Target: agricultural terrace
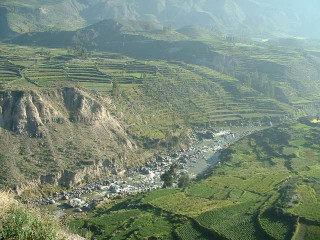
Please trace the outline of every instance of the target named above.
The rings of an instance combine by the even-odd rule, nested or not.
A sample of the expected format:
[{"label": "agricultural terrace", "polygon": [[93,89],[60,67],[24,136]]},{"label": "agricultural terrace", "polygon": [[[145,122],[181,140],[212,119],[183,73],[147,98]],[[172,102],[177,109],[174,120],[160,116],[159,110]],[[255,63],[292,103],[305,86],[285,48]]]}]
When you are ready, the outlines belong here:
[{"label": "agricultural terrace", "polygon": [[205,177],[193,182],[187,189],[163,189],[119,200],[109,200],[101,205],[92,213],[83,213],[71,221],[71,225],[75,231],[80,227],[84,228],[83,234],[91,235],[98,239],[139,239],[143,238],[162,239],[277,239],[320,239],[320,174],[319,147],[320,126],[310,124],[310,119],[302,119],[297,123],[290,125],[283,125],[265,130],[254,134],[243,139],[223,151],[219,162]]},{"label": "agricultural terrace", "polygon": [[[210,125],[225,126],[233,124],[259,123],[262,119],[267,122],[274,121],[279,121],[296,110],[288,104],[278,101],[248,86],[243,85],[238,79],[206,67],[175,61],[149,60],[139,60],[113,53],[101,52],[92,52],[88,58],[82,58],[69,51],[62,49],[53,49],[30,47],[19,47],[15,45],[9,45],[1,44],[0,49],[1,53],[0,64],[0,87],[5,90],[22,89],[46,89],[54,87],[58,88],[73,85],[95,92],[113,99],[113,103],[116,107],[115,114],[126,122],[130,133],[141,139],[149,139],[157,141],[166,138],[167,133],[173,129],[176,135],[182,134],[190,126],[203,126]],[[116,94],[113,86],[117,85]]]}]

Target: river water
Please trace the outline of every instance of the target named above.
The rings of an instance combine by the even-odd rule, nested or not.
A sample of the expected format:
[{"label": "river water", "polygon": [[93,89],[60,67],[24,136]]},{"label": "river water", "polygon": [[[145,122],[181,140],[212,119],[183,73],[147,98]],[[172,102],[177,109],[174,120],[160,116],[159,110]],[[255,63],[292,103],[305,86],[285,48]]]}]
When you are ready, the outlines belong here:
[{"label": "river water", "polygon": [[[58,215],[72,214],[75,208],[65,208],[71,199],[77,198],[83,201],[82,206],[77,206],[75,210],[80,211],[85,210],[90,203],[117,197],[123,197],[128,194],[132,194],[154,190],[162,187],[162,183],[160,177],[163,172],[169,169],[172,163],[178,162],[180,166],[178,170],[178,175],[187,174],[192,178],[207,171],[213,165],[219,162],[220,152],[231,144],[263,128],[256,127],[238,127],[231,129],[221,129],[215,132],[212,139],[197,140],[188,150],[184,151],[175,152],[155,161],[146,164],[145,166],[130,170],[129,169],[124,177],[111,176],[106,180],[89,184],[81,188],[70,191],[67,195],[70,200],[62,200],[58,197],[55,199],[56,203],[42,206],[54,212]],[[87,193],[83,191],[91,187],[95,189]],[[79,192],[83,192],[83,194],[78,194]]]}]

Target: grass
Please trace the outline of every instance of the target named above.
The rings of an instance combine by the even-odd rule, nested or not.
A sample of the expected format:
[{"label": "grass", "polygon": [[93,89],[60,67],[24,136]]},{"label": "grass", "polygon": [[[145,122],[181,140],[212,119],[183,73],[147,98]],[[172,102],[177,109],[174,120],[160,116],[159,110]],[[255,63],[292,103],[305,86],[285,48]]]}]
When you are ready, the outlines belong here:
[{"label": "grass", "polygon": [[68,232],[64,226],[60,223],[58,219],[30,206],[26,206],[22,204],[15,200],[13,195],[3,191],[0,191],[0,231],[2,234],[3,239],[36,240],[48,240],[77,239],[81,239],[79,236],[73,235]]},{"label": "grass", "polygon": [[[69,55],[64,49],[51,49],[31,47],[16,47],[12,45],[0,45],[4,60],[0,63],[4,68],[8,68],[8,63],[16,67],[23,66],[23,70],[19,70],[24,77],[2,85],[6,89],[19,88],[23,86],[27,88],[38,88],[42,89],[63,86],[67,84],[77,84],[91,91],[113,98],[117,110],[115,114],[127,123],[129,132],[138,138],[162,141],[170,130],[178,125],[177,136],[187,131],[190,126],[197,125],[203,126],[209,124],[220,126],[230,124],[237,124],[257,121],[266,116],[275,121],[293,110],[290,106],[268,98],[247,87],[243,86],[239,80],[231,76],[206,67],[174,61],[152,60],[145,61],[108,53],[94,53],[87,59],[79,59]],[[111,93],[112,81],[119,82],[120,95],[113,97]],[[255,101],[251,101],[254,96]]]},{"label": "grass", "polygon": [[279,240],[286,239],[290,239],[294,230],[295,225],[294,224],[294,219],[286,218],[279,216],[274,212],[273,212],[269,209],[265,211],[259,216],[259,221],[260,225],[266,233],[275,239]]},{"label": "grass", "polygon": [[197,230],[194,225],[193,225],[189,222],[176,229],[176,233],[179,238],[179,239],[186,240],[191,240],[196,239],[203,240],[208,239],[209,236],[205,236],[207,235],[200,231],[202,230]]},{"label": "grass", "polygon": [[256,209],[256,202],[249,202],[236,205],[228,207],[224,207],[220,209],[204,213],[200,215],[196,218],[201,224],[209,228],[230,239],[256,239],[255,233],[256,231],[253,214]]},{"label": "grass", "polygon": [[320,227],[318,226],[307,226],[306,229],[306,234],[304,239],[309,240],[315,240],[319,238],[320,234]]},{"label": "grass", "polygon": [[297,190],[297,192],[301,198],[300,203],[291,209],[290,208],[289,212],[299,216],[304,217],[310,220],[315,220],[316,222],[319,218],[320,214],[320,204],[317,196],[313,187],[311,186],[306,185],[302,184],[304,185],[299,186]]},{"label": "grass", "polygon": [[209,211],[218,208],[224,207],[232,204],[233,203],[228,201],[210,200],[201,198],[193,197],[188,197],[183,193],[177,193],[175,194],[171,194],[165,197],[155,199],[150,203],[154,206],[173,213],[178,214],[182,214],[191,217],[197,216],[202,212]]},{"label": "grass", "polygon": [[1,223],[0,225],[2,225],[2,223],[3,219],[6,214],[6,213],[11,206],[17,202],[13,199],[13,195],[6,192],[1,191],[0,194],[0,215]]},{"label": "grass", "polygon": [[95,239],[107,239],[105,238],[114,239],[143,239],[152,237],[159,239],[174,239],[173,232],[176,226],[179,226],[187,222],[187,219],[182,217],[178,217],[172,214],[157,209],[153,209],[148,205],[140,204],[141,196],[136,197],[132,197],[127,200],[104,204],[97,208],[95,212],[88,214],[94,217],[90,219],[86,216],[83,216],[78,219],[71,221],[70,225],[71,229],[75,229],[76,232],[86,234],[91,231]]},{"label": "grass", "polygon": [[2,234],[5,239],[27,239],[44,240],[49,239],[47,240],[52,240],[59,239],[57,232],[57,226],[54,225],[52,221],[48,219],[44,220],[39,216],[35,216],[34,213],[29,211],[22,208],[12,208],[7,212],[8,216],[4,217],[2,229]]},{"label": "grass", "polygon": [[[182,239],[212,239],[214,235],[219,238],[234,239],[301,239],[296,236],[303,236],[307,239],[319,239],[318,227],[313,224],[320,224],[319,214],[320,182],[316,175],[320,163],[317,156],[318,146],[317,141],[319,128],[318,124],[313,124],[309,121],[301,119],[299,123],[284,124],[280,126],[264,130],[244,138],[223,151],[220,157],[220,164],[212,168],[211,172],[202,178],[194,182],[186,189],[163,189],[122,200],[123,204],[100,206],[103,210],[83,216],[86,221],[93,222],[98,218],[110,217],[109,212],[116,218],[134,211],[139,213],[137,218],[141,217],[141,211],[146,211],[161,219],[164,215],[168,215],[179,220],[177,225],[172,222],[159,223],[159,229],[171,228],[170,233]],[[141,229],[147,233],[144,237],[151,237],[152,225],[141,225]],[[133,229],[129,228],[115,232],[114,239],[122,238],[124,232]],[[108,227],[106,223],[99,231],[92,231],[93,236],[97,236],[98,232]],[[297,158],[300,162],[299,168],[293,164]],[[150,223],[156,220],[149,220]]]}]

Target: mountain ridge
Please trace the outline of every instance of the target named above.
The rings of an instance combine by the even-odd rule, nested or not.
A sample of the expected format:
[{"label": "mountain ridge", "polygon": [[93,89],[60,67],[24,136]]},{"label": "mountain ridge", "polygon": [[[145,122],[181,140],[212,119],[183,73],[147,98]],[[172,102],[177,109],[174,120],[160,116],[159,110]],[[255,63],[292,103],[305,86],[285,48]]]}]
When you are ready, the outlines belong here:
[{"label": "mountain ridge", "polygon": [[186,25],[197,24],[207,28],[222,32],[226,34],[258,36],[302,36],[307,37],[320,36],[320,32],[312,27],[320,22],[320,18],[317,15],[317,11],[320,7],[317,1],[308,1],[308,4],[302,4],[296,0],[292,1],[284,0],[280,1],[244,0],[239,1],[229,0],[221,0],[213,2],[206,0],[202,1],[186,0],[148,0],[132,1],[124,0],[120,1],[102,0],[98,1],[78,0],[62,0],[58,2],[53,2],[48,0],[27,2],[22,1],[3,1],[2,6],[7,8],[8,16],[1,15],[8,21],[8,25],[11,30],[20,33],[35,31],[42,31],[50,29],[55,30],[75,30],[98,22],[104,19],[117,18],[131,20],[141,20],[157,22],[166,25],[171,25],[175,28],[180,28]]}]

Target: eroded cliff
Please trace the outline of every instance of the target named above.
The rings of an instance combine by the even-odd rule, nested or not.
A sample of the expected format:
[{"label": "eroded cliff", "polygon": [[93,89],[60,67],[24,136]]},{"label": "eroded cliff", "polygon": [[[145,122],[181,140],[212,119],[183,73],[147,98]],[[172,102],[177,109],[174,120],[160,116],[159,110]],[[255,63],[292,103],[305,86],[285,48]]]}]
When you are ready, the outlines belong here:
[{"label": "eroded cliff", "polygon": [[[136,146],[132,139],[127,135],[125,127],[111,112],[114,107],[108,98],[86,92],[80,89],[71,87],[46,91],[8,91],[0,93],[0,150],[2,154],[0,158],[0,164],[9,168],[11,173],[5,173],[5,169],[0,170],[0,174],[7,177],[0,178],[0,185],[20,186],[20,190],[24,186],[47,183],[55,185],[61,184],[69,187],[87,179],[91,179],[119,171],[128,165],[127,156],[135,152]],[[5,176],[9,174],[14,174],[19,176]]]}]

